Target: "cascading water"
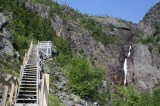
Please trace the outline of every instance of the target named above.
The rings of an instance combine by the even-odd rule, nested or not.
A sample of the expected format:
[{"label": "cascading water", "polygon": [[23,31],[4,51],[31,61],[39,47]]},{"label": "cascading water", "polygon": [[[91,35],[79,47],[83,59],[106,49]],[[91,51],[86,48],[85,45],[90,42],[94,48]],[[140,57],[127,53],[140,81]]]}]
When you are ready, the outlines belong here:
[{"label": "cascading water", "polygon": [[127,78],[126,80],[127,77],[127,58],[130,57],[131,53],[130,51],[132,47],[130,45],[129,50],[127,57],[126,59],[125,57],[124,65],[123,70],[124,68],[124,74],[125,76],[124,81],[124,85],[125,87],[126,83]]}]

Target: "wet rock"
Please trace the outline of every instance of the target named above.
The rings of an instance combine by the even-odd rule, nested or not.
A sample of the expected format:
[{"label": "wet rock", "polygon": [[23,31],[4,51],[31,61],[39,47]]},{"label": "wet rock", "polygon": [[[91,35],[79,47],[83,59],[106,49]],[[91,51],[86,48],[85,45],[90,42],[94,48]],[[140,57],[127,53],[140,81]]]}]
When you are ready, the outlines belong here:
[{"label": "wet rock", "polygon": [[[130,71],[128,72],[134,74],[134,78],[135,82],[134,80],[135,87],[138,91],[142,91],[148,89],[153,89],[158,84],[160,84],[160,70],[159,70],[152,66],[151,54],[150,53],[147,46],[139,44],[137,44],[133,46],[133,54],[131,54],[132,56],[132,60],[133,58],[132,63],[133,61],[132,65],[133,65],[132,69],[127,70]],[[130,80],[131,80],[130,78],[132,77],[127,77],[129,81]]]},{"label": "wet rock", "polygon": [[138,67],[139,66],[143,66],[141,67],[146,66],[151,66],[152,63],[150,51],[149,51],[147,46],[139,44],[137,45],[135,45],[133,50],[134,50],[133,54],[133,58],[134,64],[135,65]]}]

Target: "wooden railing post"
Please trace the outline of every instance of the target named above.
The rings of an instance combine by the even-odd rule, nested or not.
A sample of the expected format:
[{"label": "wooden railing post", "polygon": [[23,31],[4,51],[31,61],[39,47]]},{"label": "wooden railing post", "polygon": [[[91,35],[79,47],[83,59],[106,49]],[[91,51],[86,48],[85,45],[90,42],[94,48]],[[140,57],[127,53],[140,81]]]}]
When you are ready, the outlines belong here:
[{"label": "wooden railing post", "polygon": [[41,98],[42,102],[41,100],[41,106],[48,106],[49,102],[48,104],[49,101],[48,97],[49,93],[49,74],[43,74],[42,82],[41,85],[42,83],[41,88]]},{"label": "wooden railing post", "polygon": [[10,94],[9,101],[9,106],[13,105],[12,104],[14,91],[15,85],[12,81]]},{"label": "wooden railing post", "polygon": [[[8,106],[12,106],[12,103],[17,93],[16,94],[18,85],[18,80],[12,76],[11,75],[9,76],[5,79],[6,78],[0,78],[0,84],[1,82],[4,88],[4,92],[2,102],[2,106],[6,106],[6,102],[6,100],[8,104],[7,105]],[[9,94],[9,99],[8,96],[8,92]],[[9,91],[10,88],[10,93]]]},{"label": "wooden railing post", "polygon": [[2,106],[6,106],[7,97],[8,95],[8,87],[9,89],[8,85],[4,85],[4,93],[2,102]]},{"label": "wooden railing post", "polygon": [[17,93],[18,87],[18,82],[17,80],[15,84],[14,95],[14,99],[13,99],[15,102]]},{"label": "wooden railing post", "polygon": [[48,94],[49,92],[49,74],[44,74],[45,81],[45,85],[47,89],[46,90]]}]

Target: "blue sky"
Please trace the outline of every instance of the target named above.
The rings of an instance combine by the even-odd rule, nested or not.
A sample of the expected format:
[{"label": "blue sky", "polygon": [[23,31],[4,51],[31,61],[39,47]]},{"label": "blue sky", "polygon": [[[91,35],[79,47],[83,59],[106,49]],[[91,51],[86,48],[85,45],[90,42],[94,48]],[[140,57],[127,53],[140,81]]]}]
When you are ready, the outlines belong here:
[{"label": "blue sky", "polygon": [[99,15],[97,16],[105,15],[109,16],[116,17],[128,20],[129,21],[133,21],[131,22],[138,23],[143,18],[145,14],[148,10],[149,9],[158,2],[160,1],[160,0],[56,0],[58,3],[62,4],[66,4],[75,9],[76,9],[82,13],[85,13],[91,15]]}]

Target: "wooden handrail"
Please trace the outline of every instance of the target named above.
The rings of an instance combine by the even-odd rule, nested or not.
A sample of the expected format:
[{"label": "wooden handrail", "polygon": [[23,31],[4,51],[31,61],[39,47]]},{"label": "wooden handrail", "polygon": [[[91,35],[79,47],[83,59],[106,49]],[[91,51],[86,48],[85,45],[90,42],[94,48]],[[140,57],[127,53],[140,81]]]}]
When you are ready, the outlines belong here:
[{"label": "wooden handrail", "polygon": [[[30,44],[30,46],[27,53],[25,55],[23,60],[23,64],[21,66],[20,73],[20,77],[21,78],[17,79],[14,77],[10,75],[7,76],[7,78],[1,77],[0,78],[0,84],[1,82],[4,88],[4,92],[2,102],[2,106],[6,106],[6,102],[7,104],[7,106],[12,106],[12,102],[16,100],[16,98],[18,90],[19,84],[20,86],[19,82],[21,82],[22,78],[22,76],[24,69],[27,64],[31,64],[29,63],[28,62],[28,61],[30,57],[28,56],[32,55],[31,53],[33,46],[33,39]],[[42,79],[40,79],[40,70],[41,68],[39,64],[40,59],[39,52],[39,42],[38,40],[37,53],[37,64],[36,62],[37,68],[37,72],[38,70],[37,77],[37,91],[40,93],[37,93],[37,97],[39,97],[37,103],[41,105],[39,106],[48,106],[48,101],[49,101],[48,97],[49,93],[49,74],[43,74]],[[8,96],[9,93],[9,98],[7,98]],[[49,43],[48,44],[49,46]]]},{"label": "wooden handrail", "polygon": [[[9,104],[9,106],[13,105],[12,104],[12,102],[15,98],[17,92],[18,84],[18,80],[14,77],[10,75],[8,75],[7,78],[1,78],[0,76],[0,84],[1,82],[4,87],[4,92],[2,102],[2,106],[6,106],[7,97],[8,93],[9,93],[9,96],[10,95],[8,100]],[[9,92],[9,88],[10,90],[10,94]]]},{"label": "wooden handrail", "polygon": [[[7,79],[1,78],[0,79],[0,83],[2,83],[3,84],[5,89],[4,90],[4,94],[2,102],[2,106],[5,106],[6,104],[7,97],[9,89],[12,90],[10,92],[10,96],[8,100],[9,100],[9,106],[13,105],[12,104],[13,98],[14,100],[17,94],[18,84],[18,80],[16,79],[12,76],[8,76]],[[26,64],[28,60],[29,56],[30,55],[33,44],[33,40],[31,40],[31,43],[28,51],[25,55],[23,61],[23,65],[21,66],[20,75],[21,77],[23,72],[24,67]]]},{"label": "wooden handrail", "polygon": [[49,91],[49,74],[43,74],[41,82],[41,91],[39,97],[40,95],[39,99],[40,97],[40,106],[48,106],[49,102],[49,97],[48,99]]},{"label": "wooden handrail", "polygon": [[33,44],[33,40],[32,38],[30,45],[28,52],[25,54],[23,61],[23,65],[25,65],[27,61],[32,48]]}]

